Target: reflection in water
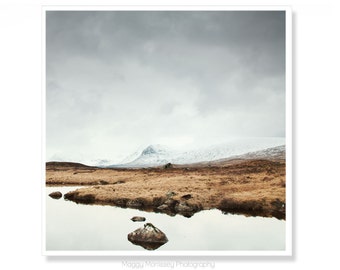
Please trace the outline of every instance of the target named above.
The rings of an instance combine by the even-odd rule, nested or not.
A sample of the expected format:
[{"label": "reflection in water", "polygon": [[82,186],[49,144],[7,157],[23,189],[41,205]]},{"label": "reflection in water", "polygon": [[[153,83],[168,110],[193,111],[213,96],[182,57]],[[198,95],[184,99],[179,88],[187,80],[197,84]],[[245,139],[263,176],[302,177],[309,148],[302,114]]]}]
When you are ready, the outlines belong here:
[{"label": "reflection in water", "polygon": [[152,224],[147,222],[144,226],[128,234],[128,240],[132,243],[136,245],[142,246],[144,248],[148,250],[154,250],[158,248],[168,242],[168,240],[165,234],[159,229]]},{"label": "reflection in water", "polygon": [[[87,250],[91,251],[110,250],[122,251],[127,250],[142,250],[141,246],[132,244],[127,239],[127,235],[136,230],[136,223],[131,221],[131,217],[142,216],[149,222],[162,229],[170,241],[158,247],[157,251],[176,250],[285,250],[285,221],[274,218],[250,217],[239,215],[223,215],[220,210],[200,211],[190,218],[186,218],[180,215],[170,216],[161,213],[145,212],[135,209],[123,209],[118,207],[97,205],[83,205],[61,199],[55,200],[48,196],[51,192],[60,191],[63,195],[70,190],[74,190],[78,187],[47,187],[46,192],[46,250]],[[151,248],[150,244],[142,248]]]},{"label": "reflection in water", "polygon": [[129,239],[130,242],[135,245],[140,246],[147,250],[155,250],[162,246],[163,244],[164,246],[164,243],[150,242],[143,242],[133,241]]}]

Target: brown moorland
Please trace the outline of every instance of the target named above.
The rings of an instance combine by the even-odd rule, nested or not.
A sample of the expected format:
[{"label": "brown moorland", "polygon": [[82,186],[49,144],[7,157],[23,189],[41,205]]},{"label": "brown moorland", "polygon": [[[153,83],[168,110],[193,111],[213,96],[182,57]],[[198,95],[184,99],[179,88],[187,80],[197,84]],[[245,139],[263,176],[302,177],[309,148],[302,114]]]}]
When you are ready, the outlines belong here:
[{"label": "brown moorland", "polygon": [[176,165],[148,168],[131,169],[123,168],[100,168],[83,165],[78,163],[56,162],[47,162],[46,167],[46,184],[62,186],[69,185],[84,186],[64,195],[65,199],[79,203],[112,205],[121,207],[136,208],[148,211],[162,212],[171,215],[179,214],[189,217],[201,210],[219,209],[226,213],[239,213],[247,215],[273,217],[280,219],[285,219],[285,202],[286,186],[285,159],[236,159],[186,165]]}]

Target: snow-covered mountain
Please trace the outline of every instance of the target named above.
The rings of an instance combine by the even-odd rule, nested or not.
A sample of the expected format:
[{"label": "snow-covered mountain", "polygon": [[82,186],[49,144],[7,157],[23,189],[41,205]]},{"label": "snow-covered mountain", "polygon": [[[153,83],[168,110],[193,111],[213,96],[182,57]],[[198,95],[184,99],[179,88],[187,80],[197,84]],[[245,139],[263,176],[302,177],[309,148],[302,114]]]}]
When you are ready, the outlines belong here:
[{"label": "snow-covered mountain", "polygon": [[137,156],[134,160],[120,165],[113,165],[112,167],[118,166],[121,167],[141,167],[163,165],[167,163],[182,164],[187,164],[228,158],[234,156],[243,155],[252,152],[254,152],[270,148],[285,145],[285,138],[274,138],[242,138],[230,140],[226,143],[195,149],[185,150],[175,150],[162,145],[150,145],[141,151],[138,156],[135,152],[132,156]]},{"label": "snow-covered mountain", "polygon": [[89,159],[84,155],[78,154],[80,155],[67,155],[67,158],[63,155],[59,154],[60,155],[53,155],[47,158],[46,162],[73,162],[83,164],[88,166],[105,167],[106,167],[114,163],[115,161],[111,159],[105,158],[107,159],[99,158]]},{"label": "snow-covered mountain", "polygon": [[281,145],[279,146],[273,147],[257,151],[239,155],[234,155],[230,157],[207,162],[207,163],[212,164],[217,163],[217,164],[222,162],[227,161],[238,159],[243,159],[241,160],[248,159],[270,159],[272,160],[285,159],[286,155],[286,147],[285,145]]},{"label": "snow-covered mountain", "polygon": [[280,159],[284,159],[285,157],[286,151],[285,153],[286,146],[284,145],[279,146],[270,148],[269,148],[262,150],[248,153],[243,155],[237,156],[234,158],[251,159],[259,159],[263,158]]}]

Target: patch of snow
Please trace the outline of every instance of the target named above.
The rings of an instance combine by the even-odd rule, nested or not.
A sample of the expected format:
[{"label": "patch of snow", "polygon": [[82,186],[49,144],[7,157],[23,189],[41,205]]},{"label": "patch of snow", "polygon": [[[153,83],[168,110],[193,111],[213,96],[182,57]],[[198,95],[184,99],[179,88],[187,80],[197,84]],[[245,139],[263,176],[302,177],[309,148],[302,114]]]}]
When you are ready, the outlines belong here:
[{"label": "patch of snow", "polygon": [[[248,154],[246,153],[254,152],[270,148],[285,145],[285,138],[270,137],[272,138],[241,138],[230,140],[223,144],[213,145],[212,146],[184,151],[174,150],[162,145],[150,145],[140,152],[139,156],[133,160],[129,162],[121,164],[121,166],[128,167],[139,167],[163,165],[167,163],[182,164],[187,164],[199,162],[210,161],[227,158],[234,156]],[[279,151],[281,149],[273,149],[266,153],[262,153],[262,155],[266,155],[275,154],[275,151]],[[273,153],[269,152],[273,150]]]}]

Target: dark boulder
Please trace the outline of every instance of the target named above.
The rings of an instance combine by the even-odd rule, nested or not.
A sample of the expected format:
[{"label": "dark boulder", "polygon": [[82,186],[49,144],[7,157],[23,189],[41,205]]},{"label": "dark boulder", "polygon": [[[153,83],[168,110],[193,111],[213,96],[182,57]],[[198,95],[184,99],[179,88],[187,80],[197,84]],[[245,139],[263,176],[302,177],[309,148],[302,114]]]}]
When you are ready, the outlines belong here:
[{"label": "dark boulder", "polygon": [[190,205],[185,202],[181,202],[175,206],[175,210],[178,212],[193,212],[195,211],[195,207]]},{"label": "dark boulder", "polygon": [[181,199],[187,200],[192,198],[192,195],[191,194],[187,194],[180,197],[183,198]]},{"label": "dark boulder", "polygon": [[148,250],[154,250],[158,248],[168,242],[168,240],[165,234],[159,229],[152,224],[147,222],[144,226],[128,234],[128,240],[132,243],[136,245],[142,246],[144,248]]},{"label": "dark boulder", "polygon": [[162,211],[167,210],[169,210],[169,206],[165,204],[163,204],[159,206],[158,205],[157,209]]},{"label": "dark boulder", "polygon": [[62,193],[58,191],[54,192],[53,192],[49,194],[50,197],[54,199],[60,199],[62,197]]},{"label": "dark boulder", "polygon": [[164,203],[157,207],[158,210],[165,211],[173,211],[174,213],[174,209],[176,205],[177,203],[178,205],[178,201],[171,198],[169,198],[165,200]]},{"label": "dark boulder", "polygon": [[178,194],[176,194],[176,193],[172,191],[168,191],[166,194],[167,198],[170,198]]},{"label": "dark boulder", "polygon": [[99,180],[99,184],[101,185],[105,185],[109,184],[109,182],[105,180]]},{"label": "dark boulder", "polygon": [[146,218],[144,217],[139,216],[135,216],[130,219],[134,222],[142,222],[146,220]]},{"label": "dark boulder", "polygon": [[120,207],[125,208],[127,207],[127,204],[129,200],[126,198],[116,198],[112,200],[113,204]]},{"label": "dark boulder", "polygon": [[167,199],[164,203],[166,205],[171,209],[174,209],[175,205],[179,202],[178,201],[171,198]]},{"label": "dark boulder", "polygon": [[69,192],[63,195],[65,200],[73,201],[77,203],[86,204],[91,204],[95,203],[95,196],[91,194],[83,194],[85,195],[78,193],[80,192],[76,190],[74,191]]},{"label": "dark boulder", "polygon": [[138,209],[143,208],[144,204],[144,200],[139,198],[130,200],[126,203],[126,207],[131,208],[136,208]]},{"label": "dark boulder", "polygon": [[181,215],[185,217],[189,217],[193,216],[196,212],[200,211],[203,208],[199,205],[193,204],[189,204],[185,201],[181,201],[175,206],[174,210],[176,213]]},{"label": "dark boulder", "polygon": [[164,165],[164,169],[168,169],[173,168],[173,165],[170,163],[168,163]]}]

